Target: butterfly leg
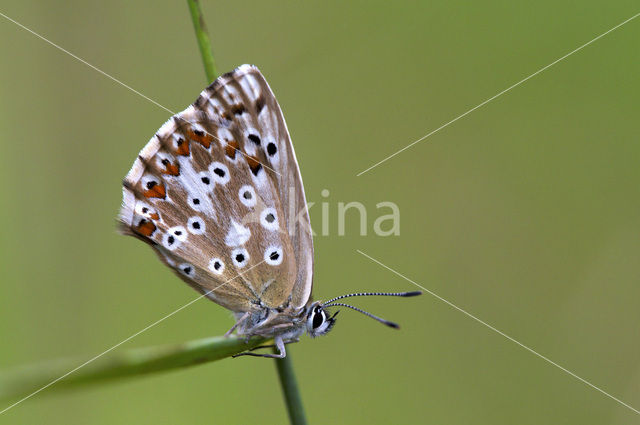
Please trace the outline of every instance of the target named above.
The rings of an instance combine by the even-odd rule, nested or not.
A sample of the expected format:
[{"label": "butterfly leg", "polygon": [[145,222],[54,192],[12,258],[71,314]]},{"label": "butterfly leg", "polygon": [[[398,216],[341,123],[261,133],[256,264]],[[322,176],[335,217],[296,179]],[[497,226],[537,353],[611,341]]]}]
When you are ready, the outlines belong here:
[{"label": "butterfly leg", "polygon": [[[276,347],[276,344],[265,344],[267,345],[262,345],[254,347],[246,351],[248,351],[249,352],[259,350],[259,349],[272,348]],[[299,342],[299,338],[293,338],[295,339],[284,340],[284,345],[291,343]],[[232,357],[236,357],[239,355],[235,355]]]},{"label": "butterfly leg", "polygon": [[277,336],[274,341],[277,348],[279,352],[278,354],[262,354],[254,353],[250,351],[244,352],[233,356],[233,357],[246,356],[250,356],[270,358],[282,358],[286,357],[285,343],[282,337]]},{"label": "butterfly leg", "polygon": [[273,348],[277,346],[274,344],[265,344],[267,345],[262,345],[255,347],[252,348],[246,351],[255,351],[261,349],[269,348]]},{"label": "butterfly leg", "polygon": [[236,330],[238,326],[244,322],[249,317],[250,313],[246,311],[236,322],[224,335],[226,337],[230,337],[232,333]]}]

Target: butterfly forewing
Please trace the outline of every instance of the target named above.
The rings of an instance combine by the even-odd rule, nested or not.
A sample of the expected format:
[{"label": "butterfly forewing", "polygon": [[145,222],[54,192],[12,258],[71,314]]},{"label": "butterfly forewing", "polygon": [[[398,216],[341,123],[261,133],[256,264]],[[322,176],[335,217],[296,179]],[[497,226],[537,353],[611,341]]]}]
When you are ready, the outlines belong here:
[{"label": "butterfly forewing", "polygon": [[123,183],[123,205],[119,219],[125,231],[151,244],[165,263],[190,285],[225,307],[238,312],[252,310],[258,301],[273,309],[287,304],[298,308],[307,302],[311,288],[313,248],[303,188],[291,141],[279,105],[261,73],[254,66],[244,65],[234,71],[224,75],[203,91],[195,103],[166,122],[143,149]]}]

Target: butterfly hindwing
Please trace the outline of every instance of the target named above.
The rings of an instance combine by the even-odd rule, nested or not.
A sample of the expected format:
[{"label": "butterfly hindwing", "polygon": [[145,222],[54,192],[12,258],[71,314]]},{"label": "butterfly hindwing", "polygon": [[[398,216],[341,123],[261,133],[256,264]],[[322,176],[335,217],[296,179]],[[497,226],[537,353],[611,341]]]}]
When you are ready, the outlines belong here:
[{"label": "butterfly hindwing", "polygon": [[[290,139],[279,105],[261,73],[253,66],[245,65],[221,77],[205,90],[194,104],[165,123],[143,149],[123,183],[123,205],[120,218],[123,230],[151,244],[164,262],[189,284],[223,306],[237,312],[252,310],[257,300],[272,308],[287,304],[306,304],[311,289],[312,247],[310,228],[301,180]],[[290,208],[290,198],[302,212]]]}]

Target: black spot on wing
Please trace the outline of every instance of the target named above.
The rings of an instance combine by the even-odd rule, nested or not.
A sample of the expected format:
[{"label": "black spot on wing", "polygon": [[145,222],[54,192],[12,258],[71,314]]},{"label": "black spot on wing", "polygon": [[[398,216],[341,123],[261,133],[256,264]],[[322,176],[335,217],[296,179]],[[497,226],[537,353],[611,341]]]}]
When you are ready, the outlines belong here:
[{"label": "black spot on wing", "polygon": [[249,134],[247,138],[255,144],[258,145],[260,145],[261,141],[259,136],[255,134]]},{"label": "black spot on wing", "polygon": [[242,115],[246,110],[243,104],[237,104],[232,107],[232,113],[235,115]]},{"label": "black spot on wing", "polygon": [[256,100],[255,105],[255,109],[257,114],[260,114],[265,105],[265,99],[261,96]]},{"label": "black spot on wing", "polygon": [[272,142],[270,142],[267,146],[267,152],[269,156],[273,156],[274,155],[277,153],[277,149],[276,145]]}]

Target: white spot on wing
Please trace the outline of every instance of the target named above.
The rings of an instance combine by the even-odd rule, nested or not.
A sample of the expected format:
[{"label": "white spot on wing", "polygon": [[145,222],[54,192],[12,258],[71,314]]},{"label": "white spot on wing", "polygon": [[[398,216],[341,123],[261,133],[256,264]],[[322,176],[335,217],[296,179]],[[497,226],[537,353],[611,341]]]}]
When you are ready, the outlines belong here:
[{"label": "white spot on wing", "polygon": [[172,135],[171,133],[172,145],[175,150],[178,150],[180,146],[178,145],[178,141],[182,140],[182,143],[187,143],[187,142],[181,135],[177,133],[173,133]]},{"label": "white spot on wing", "polygon": [[149,190],[148,184],[152,182],[151,188],[154,185],[160,184],[160,183],[159,179],[155,176],[151,174],[144,174],[141,179],[141,184],[144,191]]},{"label": "white spot on wing", "polygon": [[135,207],[135,213],[145,218],[150,219],[152,214],[156,214],[156,210],[147,203],[142,201],[137,201]]},{"label": "white spot on wing", "polygon": [[252,179],[258,188],[264,188],[266,184],[267,186],[268,184],[268,180],[267,175],[263,166],[258,172],[257,176],[252,173],[253,172],[250,173],[252,178]]},{"label": "white spot on wing", "polygon": [[189,263],[183,263],[178,266],[179,271],[184,275],[192,279],[195,275],[195,269],[193,265]]},{"label": "white spot on wing", "polygon": [[281,247],[277,246],[269,246],[265,251],[264,257],[264,261],[269,265],[276,266],[282,263],[283,259],[283,251]]},{"label": "white spot on wing", "polygon": [[203,204],[200,197],[196,197],[188,195],[188,203],[190,207],[196,211],[200,212],[204,211]]},{"label": "white spot on wing", "polygon": [[203,171],[198,174],[199,183],[201,184],[203,192],[204,191],[210,191],[213,189],[214,185],[213,178],[209,172]]},{"label": "white spot on wing", "polygon": [[257,201],[257,198],[255,190],[252,186],[248,185],[243,185],[240,189],[238,193],[239,198],[242,203],[243,204],[248,207],[252,207],[256,205]]},{"label": "white spot on wing", "polygon": [[233,136],[231,132],[227,129],[222,127],[220,127],[217,132],[218,139],[228,142],[232,140],[233,140]]},{"label": "white spot on wing", "polygon": [[249,258],[249,255],[246,249],[242,248],[237,248],[232,251],[232,260],[234,264],[237,268],[241,268],[245,266],[248,262]]},{"label": "white spot on wing", "polygon": [[224,271],[225,266],[223,261],[219,258],[212,258],[209,263],[208,267],[214,274],[219,275],[223,273]]},{"label": "white spot on wing", "polygon": [[203,133],[206,134],[207,132],[204,127],[199,124],[195,123],[193,123],[192,126],[192,131],[198,131]]},{"label": "white spot on wing", "polygon": [[262,137],[260,133],[255,128],[252,127],[245,129],[244,136],[245,139],[244,144],[245,153],[251,156],[255,156],[258,148],[258,146],[256,143],[249,139],[249,135],[256,136],[260,139],[260,146],[262,143]]},{"label": "white spot on wing", "polygon": [[[264,147],[265,151],[270,162],[275,167],[279,162],[280,154],[280,150],[277,142],[272,135],[267,135],[265,138]],[[269,153],[269,147],[272,143],[275,147],[275,153]]]},{"label": "white spot on wing", "polygon": [[[166,166],[164,162],[168,161],[169,165],[170,164],[174,163],[174,159],[173,156],[168,153],[161,151],[159,151],[156,155],[156,163],[159,168],[163,170],[167,167]],[[171,174],[167,176],[171,177]]]},{"label": "white spot on wing", "polygon": [[250,230],[246,227],[239,224],[233,219],[231,222],[230,228],[225,238],[225,242],[227,246],[232,247],[238,246],[242,245],[248,241],[251,236]]},{"label": "white spot on wing", "polygon": [[203,219],[197,216],[193,216],[188,219],[188,223],[187,225],[188,231],[195,235],[199,235],[204,233],[206,228],[206,227],[205,223]]},{"label": "white spot on wing", "polygon": [[217,221],[217,215],[212,201],[208,194],[210,190],[201,180],[201,175],[195,171],[192,162],[191,157],[179,157],[178,159],[181,172],[178,180],[187,193],[189,206],[196,211],[203,212]]},{"label": "white spot on wing", "polygon": [[230,181],[230,175],[229,170],[227,166],[220,162],[213,162],[209,167],[210,174],[214,181],[219,184],[224,185]]},{"label": "white spot on wing", "polygon": [[263,227],[269,230],[277,230],[279,227],[276,209],[272,208],[266,208],[260,212],[260,222]]},{"label": "white spot on wing", "polygon": [[174,235],[179,242],[183,242],[187,240],[188,235],[186,229],[182,226],[175,226],[167,230],[168,235],[169,234]]},{"label": "white spot on wing", "polygon": [[162,241],[162,246],[168,250],[172,251],[179,247],[182,243],[176,236],[171,233],[168,232],[163,234]]}]

